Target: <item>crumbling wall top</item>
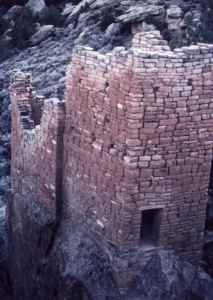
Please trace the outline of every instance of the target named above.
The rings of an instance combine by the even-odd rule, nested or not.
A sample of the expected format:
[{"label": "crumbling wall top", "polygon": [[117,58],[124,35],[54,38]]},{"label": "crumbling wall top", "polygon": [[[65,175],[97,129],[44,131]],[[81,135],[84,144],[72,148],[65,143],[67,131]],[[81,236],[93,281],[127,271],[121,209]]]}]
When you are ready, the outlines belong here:
[{"label": "crumbling wall top", "polygon": [[[119,63],[125,65],[126,62],[131,63],[134,68],[134,61],[142,60],[155,59],[159,62],[165,60],[176,63],[177,62],[184,64],[188,62],[199,62],[203,63],[207,59],[212,59],[213,45],[209,44],[199,43],[198,44],[175,49],[173,50],[169,47],[168,42],[164,40],[159,31],[152,31],[146,32],[142,31],[134,34],[131,47],[127,49],[124,47],[118,47],[114,48],[111,52],[104,54],[94,50],[89,47],[80,46],[76,46],[73,53],[72,61],[79,60],[85,64],[85,69],[89,64],[93,65],[93,70],[107,65],[115,64]],[[89,69],[92,69],[91,65]]]}]

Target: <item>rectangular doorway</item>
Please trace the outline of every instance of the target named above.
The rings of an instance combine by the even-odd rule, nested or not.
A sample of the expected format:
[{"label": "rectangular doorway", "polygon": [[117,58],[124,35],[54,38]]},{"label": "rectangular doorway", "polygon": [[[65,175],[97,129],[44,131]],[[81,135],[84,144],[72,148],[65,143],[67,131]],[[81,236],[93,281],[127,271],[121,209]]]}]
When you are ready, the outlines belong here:
[{"label": "rectangular doorway", "polygon": [[156,246],[158,246],[159,242],[160,225],[161,219],[161,213],[162,209],[146,209],[148,210],[143,210],[141,213],[141,227],[140,238],[143,246],[151,247]]}]

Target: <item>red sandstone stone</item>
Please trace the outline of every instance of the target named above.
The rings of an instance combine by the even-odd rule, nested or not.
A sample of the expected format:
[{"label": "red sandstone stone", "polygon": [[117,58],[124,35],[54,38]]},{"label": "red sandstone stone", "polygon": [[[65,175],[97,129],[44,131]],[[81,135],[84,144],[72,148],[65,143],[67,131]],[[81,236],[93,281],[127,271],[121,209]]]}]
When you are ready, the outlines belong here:
[{"label": "red sandstone stone", "polygon": [[[154,213],[160,210],[158,245],[191,256],[200,255],[203,239],[203,231],[207,198],[208,180],[210,175],[213,133],[213,107],[212,103],[213,93],[211,86],[213,79],[213,54],[208,52],[208,44],[205,51],[198,47],[198,51],[188,49],[184,54],[184,63],[177,53],[158,45],[155,37],[153,43],[149,33],[138,33],[133,40],[132,50],[119,61],[114,51],[109,55],[110,59],[91,50],[80,50],[73,55],[71,66],[68,70],[66,88],[66,117],[63,109],[57,101],[51,101],[41,108],[33,96],[29,76],[17,75],[11,85],[12,115],[12,172],[14,193],[20,193],[20,188],[38,193],[38,199],[47,205],[54,207],[58,189],[57,180],[63,184],[64,213],[70,222],[88,222],[91,229],[103,233],[101,227],[105,229],[104,237],[119,246],[131,247],[133,240],[139,247],[144,241],[140,233],[143,228],[142,211],[149,209]],[[37,179],[36,183],[29,185],[26,173]],[[39,120],[40,128],[35,131],[35,120]],[[23,110],[27,116],[24,120],[19,113]]]}]

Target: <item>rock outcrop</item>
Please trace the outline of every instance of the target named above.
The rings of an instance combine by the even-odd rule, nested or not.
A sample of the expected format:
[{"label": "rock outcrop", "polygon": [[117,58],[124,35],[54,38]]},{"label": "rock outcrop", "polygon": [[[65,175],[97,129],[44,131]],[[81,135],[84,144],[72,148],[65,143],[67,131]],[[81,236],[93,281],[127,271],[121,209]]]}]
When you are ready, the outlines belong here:
[{"label": "rock outcrop", "polygon": [[[171,299],[175,300],[184,299],[190,300],[201,299],[211,300],[213,296],[213,282],[208,275],[201,270],[175,256],[173,252],[162,251],[154,252],[147,257],[146,252],[140,251],[129,253],[119,252],[115,249],[111,248],[98,236],[88,234],[83,225],[71,228],[67,226],[66,222],[62,223],[57,233],[53,231],[54,226],[48,223],[45,210],[30,203],[20,201],[17,208],[13,207],[11,212],[14,212],[14,223],[18,221],[15,216],[18,208],[22,213],[22,217],[19,216],[19,229],[14,234],[10,244],[13,256],[11,273],[13,281],[15,300],[44,300],[48,299],[55,300],[69,299],[78,300],[82,299],[95,300],[137,300],[166,300]],[[53,235],[54,241],[51,248],[46,248]],[[37,258],[32,260],[32,256]],[[21,227],[25,229],[20,231]]]},{"label": "rock outcrop", "polygon": [[13,298],[0,298],[6,300],[30,300],[44,300],[48,299],[55,300],[69,299],[78,300],[84,299],[91,300],[137,300],[166,300],[171,299],[176,300],[185,299],[189,300],[202,299],[211,300],[213,296],[213,281],[206,273],[187,262],[182,260],[169,251],[154,251],[149,255],[141,250],[128,253],[118,251],[109,245],[97,235],[92,235],[81,225],[70,228],[65,220],[55,232],[55,227],[44,207],[35,204],[37,200],[32,197],[32,202],[22,199],[14,205],[10,203],[10,213],[12,217],[10,221],[10,239],[9,244],[10,252],[10,270],[13,286]]},{"label": "rock outcrop", "polygon": [[[151,0],[141,1],[114,1],[110,0],[106,1],[98,0],[68,1],[46,1],[42,0],[36,1],[18,1],[1,1],[0,14],[1,18],[0,25],[0,43],[2,51],[0,56],[0,60],[14,53],[14,49],[30,46],[30,37],[37,32],[36,25],[53,25],[64,29],[68,26],[70,31],[78,36],[77,43],[88,43],[96,49],[103,48],[103,51],[107,51],[115,45],[128,42],[129,34],[129,25],[133,23],[142,23],[147,30],[150,27],[160,30],[172,47],[177,47],[198,41],[204,41],[211,42],[213,38],[212,30],[213,26],[212,18],[213,12],[211,1],[168,1]],[[115,34],[108,36],[109,26],[114,23],[119,24],[119,31]]]},{"label": "rock outcrop", "polygon": [[39,18],[40,16],[46,8],[46,5],[44,0],[39,0],[35,1],[33,0],[29,0],[25,6],[32,12],[33,17],[37,17]]}]

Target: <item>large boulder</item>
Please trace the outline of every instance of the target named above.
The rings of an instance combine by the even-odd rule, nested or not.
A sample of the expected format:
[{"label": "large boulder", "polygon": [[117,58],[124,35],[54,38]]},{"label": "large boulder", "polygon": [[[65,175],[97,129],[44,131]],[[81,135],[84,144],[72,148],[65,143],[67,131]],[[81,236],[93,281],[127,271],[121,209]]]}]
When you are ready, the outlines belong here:
[{"label": "large boulder", "polygon": [[45,25],[41,27],[40,28],[30,39],[30,42],[32,46],[36,45],[43,41],[53,34],[54,30],[54,26],[52,25]]},{"label": "large boulder", "polygon": [[60,26],[62,23],[63,18],[62,18],[60,10],[56,5],[49,5],[51,6],[46,6],[46,7],[39,15],[38,20],[41,24],[42,25],[47,24],[51,24],[55,26]]},{"label": "large boulder", "polygon": [[[54,300],[125,300],[181,300],[213,300],[213,280],[199,268],[179,258],[171,251],[155,251],[149,255],[140,249],[127,255],[110,246],[98,236],[89,232],[81,225],[73,226],[63,221],[60,227],[55,231],[51,233],[54,228],[47,224],[48,216],[44,212],[34,204],[31,217],[28,211],[22,212],[14,206],[15,211],[11,211],[14,215],[9,221],[13,223],[15,236],[11,242],[13,259],[13,278],[16,300],[32,300],[36,299],[43,300],[49,299]],[[120,287],[123,293],[119,292]]]},{"label": "large boulder", "polygon": [[101,241],[94,236],[88,234],[80,227],[73,228],[70,224],[66,224],[62,225],[58,228],[55,214],[48,210],[38,203],[35,194],[30,197],[26,195],[24,200],[22,197],[10,201],[8,218],[9,224],[10,271],[12,276],[12,281],[14,289],[14,296],[16,300],[66,300],[70,299],[77,300],[85,299],[92,300],[120,300],[120,296],[113,275],[113,270],[110,264],[109,258],[105,251]]},{"label": "large boulder", "polygon": [[173,252],[164,251],[160,251],[145,259],[139,256],[137,258],[134,262],[136,266],[130,284],[131,287],[127,296],[127,300],[169,300],[178,300],[182,299],[193,300],[213,300],[213,280],[205,272],[176,256]]},{"label": "large boulder", "polygon": [[16,19],[21,13],[23,9],[23,6],[18,5],[14,5],[16,6],[13,6],[8,10],[6,14],[4,14],[3,19],[9,21],[13,20],[15,21]]},{"label": "large boulder", "polygon": [[11,35],[13,40],[12,41],[14,46],[20,48],[27,47],[25,46],[29,45],[29,38],[34,34],[36,29],[36,25],[34,22],[34,18],[32,13],[30,9],[26,8],[24,8],[22,12],[19,16],[15,21],[14,26],[13,26]]},{"label": "large boulder", "polygon": [[10,55],[14,53],[13,44],[12,38],[6,34],[5,34],[0,37],[0,47],[1,51],[0,52],[0,62],[8,58]]},{"label": "large boulder", "polygon": [[72,13],[72,12],[74,8],[73,4],[71,3],[67,3],[64,8],[62,12],[62,16],[65,17]]},{"label": "large boulder", "polygon": [[0,34],[2,34],[9,28],[10,24],[9,20],[0,15]]},{"label": "large boulder", "polygon": [[46,8],[46,4],[44,0],[29,0],[26,5],[27,9],[28,7],[30,11],[31,11],[33,16],[36,17],[40,15]]},{"label": "large boulder", "polygon": [[37,195],[33,194],[28,197],[26,193],[22,199],[22,197],[16,198],[16,202],[11,196],[8,203],[8,231],[9,241],[8,245],[9,251],[9,267],[12,283],[14,290],[14,299],[19,300],[42,300],[49,299],[53,300],[55,299],[47,296],[55,289],[51,282],[58,278],[54,271],[55,267],[55,263],[51,267],[53,271],[51,273],[45,274],[49,259],[48,250],[52,242],[55,228],[55,215],[45,208],[40,205],[37,200]]},{"label": "large boulder", "polygon": [[84,299],[93,300],[121,300],[121,298],[115,278],[113,268],[110,261],[104,241],[94,234],[90,234],[85,230],[83,226],[70,227],[69,224],[64,224],[60,235],[56,241],[51,259],[53,265],[56,260],[59,266],[58,271],[58,278],[55,284],[58,288],[58,296],[57,300],[71,299],[76,300]]}]

